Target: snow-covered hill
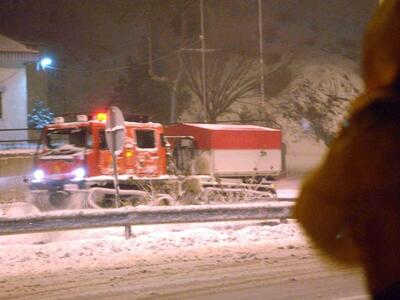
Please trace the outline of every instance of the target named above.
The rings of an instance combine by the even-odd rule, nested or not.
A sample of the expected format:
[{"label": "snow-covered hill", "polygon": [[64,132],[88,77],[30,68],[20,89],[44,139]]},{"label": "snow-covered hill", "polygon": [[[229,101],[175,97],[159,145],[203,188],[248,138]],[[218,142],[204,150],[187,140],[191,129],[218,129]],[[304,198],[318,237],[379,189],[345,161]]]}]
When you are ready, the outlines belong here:
[{"label": "snow-covered hill", "polygon": [[358,72],[358,65],[350,59],[336,55],[326,56],[315,54],[313,58],[307,57],[292,63],[289,69],[293,77],[288,86],[275,96],[268,99],[273,116],[282,127],[284,135],[284,141],[287,147],[287,173],[303,173],[313,167],[319,161],[344,119],[351,100],[355,99],[364,88]]}]

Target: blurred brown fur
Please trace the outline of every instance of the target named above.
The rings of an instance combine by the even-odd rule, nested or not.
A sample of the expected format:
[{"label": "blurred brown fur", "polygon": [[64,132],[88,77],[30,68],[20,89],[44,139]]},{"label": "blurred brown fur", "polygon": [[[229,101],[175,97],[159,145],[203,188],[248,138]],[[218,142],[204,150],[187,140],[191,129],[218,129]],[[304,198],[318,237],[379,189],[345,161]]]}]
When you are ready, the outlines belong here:
[{"label": "blurred brown fur", "polygon": [[353,102],[350,117],[332,145],[322,165],[304,181],[301,193],[297,202],[294,213],[314,243],[330,257],[339,262],[354,265],[360,265],[364,268],[369,288],[372,293],[384,290],[389,286],[400,282],[400,63],[400,0],[386,0],[383,6],[378,10],[366,31],[364,49],[363,70],[366,92]]}]

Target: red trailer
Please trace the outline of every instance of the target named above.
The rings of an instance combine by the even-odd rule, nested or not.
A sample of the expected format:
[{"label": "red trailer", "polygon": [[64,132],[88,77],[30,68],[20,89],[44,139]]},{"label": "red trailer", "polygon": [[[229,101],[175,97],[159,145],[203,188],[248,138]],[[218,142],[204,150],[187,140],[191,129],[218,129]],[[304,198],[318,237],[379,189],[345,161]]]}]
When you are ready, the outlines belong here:
[{"label": "red trailer", "polygon": [[[213,175],[219,177],[237,177],[241,178],[250,177],[278,177],[282,170],[282,134],[279,129],[275,129],[251,125],[202,124],[190,123],[183,123],[165,127],[165,134],[170,137],[180,137],[180,141],[185,139],[192,140],[194,152],[192,156],[191,170],[192,174],[203,175]],[[172,141],[174,148],[181,146],[178,142]]]}]

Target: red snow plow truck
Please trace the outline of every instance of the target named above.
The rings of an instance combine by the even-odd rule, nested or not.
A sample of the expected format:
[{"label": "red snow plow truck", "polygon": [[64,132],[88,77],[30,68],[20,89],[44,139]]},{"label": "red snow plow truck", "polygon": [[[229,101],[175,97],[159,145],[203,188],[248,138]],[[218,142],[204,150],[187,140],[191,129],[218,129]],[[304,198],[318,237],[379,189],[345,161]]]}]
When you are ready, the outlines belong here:
[{"label": "red snow plow truck", "polygon": [[[269,180],[279,176],[281,172],[282,160],[281,142],[282,138],[280,130],[250,125],[197,124],[189,123],[164,126],[158,123],[149,122],[145,116],[135,116],[124,123],[125,139],[123,149],[116,159],[120,196],[120,205],[136,205],[140,204],[157,205],[192,204],[250,201],[254,199],[276,197],[275,185]],[[33,204],[42,210],[75,208],[106,207],[115,207],[115,189],[112,156],[107,146],[105,130],[106,114],[100,113],[91,118],[85,115],[78,115],[74,121],[67,123],[63,117],[56,117],[54,122],[45,126],[36,152],[33,176],[29,183]]]}]

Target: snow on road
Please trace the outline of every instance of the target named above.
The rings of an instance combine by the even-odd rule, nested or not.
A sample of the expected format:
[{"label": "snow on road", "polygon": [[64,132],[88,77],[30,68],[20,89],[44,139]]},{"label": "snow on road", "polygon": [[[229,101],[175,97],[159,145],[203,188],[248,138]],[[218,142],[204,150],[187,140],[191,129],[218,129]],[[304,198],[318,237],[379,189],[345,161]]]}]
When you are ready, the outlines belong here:
[{"label": "snow on road", "polygon": [[335,299],[346,296],[365,295],[362,280],[359,271],[339,270],[331,269],[322,263],[305,240],[297,224],[293,221],[283,224],[278,221],[258,222],[247,221],[201,224],[187,224],[138,226],[133,228],[134,237],[128,240],[123,238],[123,228],[114,228],[9,236],[0,237],[0,299],[85,299],[250,299]]},{"label": "snow on road", "polygon": [[0,276],[13,275],[28,272],[45,272],[49,270],[64,269],[69,267],[78,268],[89,268],[95,264],[108,261],[112,257],[113,261],[126,259],[127,257],[161,255],[166,252],[172,253],[176,250],[205,249],[212,247],[219,247],[243,245],[263,245],[267,247],[276,248],[279,244],[293,241],[294,244],[301,242],[300,230],[295,223],[281,224],[277,221],[270,221],[265,223],[253,222],[220,223],[141,226],[133,227],[133,238],[125,241],[123,227],[113,228],[30,234],[0,237],[0,262],[2,266],[0,270]]},{"label": "snow on road", "polygon": [[[263,221],[254,221],[134,226],[132,228],[133,238],[125,240],[123,227],[5,236],[0,236],[0,299],[183,299],[246,299],[250,290],[255,299],[265,299],[265,293],[275,293],[271,299],[282,299],[281,290],[286,288],[289,279],[291,289],[286,290],[296,295],[299,291],[307,295],[316,288],[324,288],[323,279],[327,275],[339,288],[315,293],[310,299],[318,299],[320,295],[357,295],[365,293],[359,272],[339,271],[342,273],[326,273],[326,268],[313,255],[309,245],[295,221],[282,223],[278,220]],[[29,204],[13,203],[1,206],[0,215],[17,216],[38,212]],[[297,193],[298,182],[292,180],[280,181],[279,197],[294,197]],[[295,277],[308,281],[312,286],[308,289],[301,282],[297,283]],[[265,281],[273,284],[265,285]]]},{"label": "snow on road", "polygon": [[[210,247],[220,247],[252,244],[274,249],[282,243],[304,243],[299,227],[293,221],[283,225],[277,221],[270,221],[266,222],[238,222],[220,223],[139,226],[133,227],[134,238],[125,241],[123,227],[74,231],[29,234],[9,236],[0,236],[0,262],[2,266],[0,270],[0,276],[31,272],[44,272],[48,270],[71,268],[88,268],[103,261],[107,262],[111,256],[115,260],[138,255],[158,255],[165,252],[173,252],[177,249],[206,249]],[[38,211],[29,204],[12,203],[3,205],[0,215],[14,216],[27,215]],[[281,181],[280,197],[292,197],[296,194],[298,182],[294,180]]]},{"label": "snow on road", "polygon": [[[209,276],[217,276],[216,282],[221,271],[213,271],[214,265],[217,270],[220,264],[236,265],[237,262],[248,261],[269,261],[272,252],[286,251],[304,246],[304,241],[297,225],[293,221],[282,225],[278,220],[265,222],[231,222],[200,224],[185,224],[138,226],[133,227],[133,238],[125,240],[123,227],[7,236],[0,236],[0,299],[16,299],[23,296],[41,294],[40,299],[64,299],[58,294],[52,298],[53,289],[63,289],[63,282],[67,277],[70,287],[60,294],[67,298],[68,289],[79,287],[75,296],[66,299],[76,299],[77,295],[91,299],[100,287],[92,289],[84,288],[86,279],[91,281],[93,286],[102,286],[105,277],[111,286],[103,287],[102,295],[113,289],[114,277],[122,278],[128,275],[121,275],[118,270],[132,269],[130,276],[135,276],[132,281],[144,281],[134,289],[138,296],[145,294],[155,299],[158,291],[154,289],[154,281],[147,282],[142,276],[152,274],[166,285],[162,290],[168,291],[168,285],[187,280],[196,281],[189,275],[172,279],[164,279],[169,274],[180,274],[182,270],[193,267],[197,269],[206,264],[210,269],[204,280],[208,281]],[[29,213],[29,207],[20,205],[12,207],[7,211],[7,215],[18,215],[22,212]],[[254,254],[254,249],[261,249],[264,255]],[[56,282],[49,283],[50,278]],[[26,299],[37,299],[31,296]],[[87,274],[92,274],[90,280]]]}]

